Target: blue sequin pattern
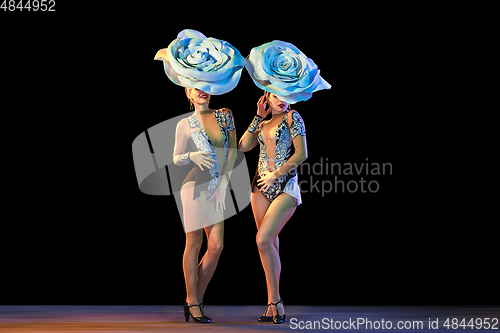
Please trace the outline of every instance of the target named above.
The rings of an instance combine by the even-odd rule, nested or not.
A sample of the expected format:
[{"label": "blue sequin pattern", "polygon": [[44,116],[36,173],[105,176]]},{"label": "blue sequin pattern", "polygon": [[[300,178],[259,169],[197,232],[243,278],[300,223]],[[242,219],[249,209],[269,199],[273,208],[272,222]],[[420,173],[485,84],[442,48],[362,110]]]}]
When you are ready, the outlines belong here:
[{"label": "blue sequin pattern", "polygon": [[[289,127],[287,125],[287,116],[284,116],[276,128],[276,133],[274,139],[276,143],[275,149],[274,166],[274,171],[280,167],[291,157],[292,153],[293,139],[298,135],[306,136],[305,126],[303,120],[298,112],[293,111],[291,123]],[[295,169],[290,172],[276,179],[274,183],[263,193],[269,201],[273,201],[278,195],[282,193],[285,186],[289,179],[296,174]],[[259,178],[263,176],[265,172],[269,172],[269,159],[266,152],[266,145],[262,137],[261,132],[262,126],[260,126],[258,132],[258,141],[260,145],[259,159],[257,171]]]},{"label": "blue sequin pattern", "polygon": [[[191,137],[198,151],[208,152],[207,156],[215,160],[212,167],[208,169],[211,178],[206,191],[207,198],[210,198],[217,186],[220,180],[219,169],[219,164],[216,152],[207,134],[195,116],[191,115],[188,119],[189,126],[192,128],[200,128],[192,133],[191,132]],[[216,110],[214,113],[216,119],[224,135],[224,164],[226,160],[228,144],[228,131],[234,130],[234,119],[230,110],[227,111],[225,116],[221,110]]]}]

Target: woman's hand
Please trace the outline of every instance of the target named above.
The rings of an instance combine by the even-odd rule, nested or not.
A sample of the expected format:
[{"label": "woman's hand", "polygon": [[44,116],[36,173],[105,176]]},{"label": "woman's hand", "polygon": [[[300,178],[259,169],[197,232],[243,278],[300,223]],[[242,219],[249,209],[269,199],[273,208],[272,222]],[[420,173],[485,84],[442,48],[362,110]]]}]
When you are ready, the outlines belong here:
[{"label": "woman's hand", "polygon": [[273,172],[265,172],[263,176],[257,181],[257,183],[260,187],[262,184],[261,192],[265,192],[274,182],[277,179]]},{"label": "woman's hand", "polygon": [[204,170],[202,166],[209,168],[213,167],[215,160],[205,155],[209,154],[209,152],[197,151],[199,152],[194,152],[190,153],[189,157],[195,164],[199,166],[202,171]]},{"label": "woman's hand", "polygon": [[257,107],[258,107],[257,114],[263,118],[265,118],[268,114],[269,113],[271,108],[269,108],[266,110],[265,108],[268,103],[266,93],[258,100]]},{"label": "woman's hand", "polygon": [[217,213],[220,206],[221,212],[222,213],[225,209],[225,200],[227,184],[225,180],[221,179],[219,183],[209,200],[215,199],[215,203],[216,211]]}]

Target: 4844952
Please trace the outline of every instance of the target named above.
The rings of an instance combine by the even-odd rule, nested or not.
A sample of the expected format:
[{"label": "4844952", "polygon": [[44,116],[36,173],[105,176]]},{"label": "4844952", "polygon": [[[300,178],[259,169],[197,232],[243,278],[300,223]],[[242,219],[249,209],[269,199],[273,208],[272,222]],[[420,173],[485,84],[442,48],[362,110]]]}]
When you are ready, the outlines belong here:
[{"label": "4844952", "polygon": [[25,0],[27,1],[19,0],[17,2],[14,0],[4,0],[0,6],[3,11],[12,11],[10,12],[17,11],[55,11],[55,0]]}]

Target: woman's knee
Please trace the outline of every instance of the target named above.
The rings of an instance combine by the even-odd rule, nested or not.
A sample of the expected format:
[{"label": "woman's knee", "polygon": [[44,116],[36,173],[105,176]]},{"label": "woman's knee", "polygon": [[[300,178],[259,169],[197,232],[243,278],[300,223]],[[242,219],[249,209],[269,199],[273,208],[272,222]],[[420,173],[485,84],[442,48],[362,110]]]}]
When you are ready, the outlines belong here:
[{"label": "woman's knee", "polygon": [[209,245],[208,246],[208,251],[214,254],[220,255],[222,251],[223,247],[223,242],[221,241],[211,241]]},{"label": "woman's knee", "polygon": [[258,246],[259,251],[268,251],[273,244],[275,238],[272,239],[265,235],[258,232],[256,238],[257,248]]}]

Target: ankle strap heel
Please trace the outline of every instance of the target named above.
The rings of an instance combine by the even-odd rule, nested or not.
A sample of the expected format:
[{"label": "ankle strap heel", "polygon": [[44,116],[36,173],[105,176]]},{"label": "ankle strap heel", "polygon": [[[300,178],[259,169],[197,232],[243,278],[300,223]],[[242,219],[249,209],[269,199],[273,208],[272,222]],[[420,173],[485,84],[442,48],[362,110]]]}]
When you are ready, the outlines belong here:
[{"label": "ankle strap heel", "polygon": [[276,324],[280,324],[284,322],[286,318],[286,313],[282,314],[284,315],[279,315],[278,304],[284,302],[281,300],[276,303],[271,303],[271,305],[274,305],[276,310],[276,316],[275,314],[272,318],[273,323]]},{"label": "ankle strap heel", "polygon": [[273,320],[273,316],[266,316],[267,312],[269,308],[272,304],[270,303],[271,304],[267,304],[266,309],[263,316],[262,316],[256,321],[263,322],[271,322]]},{"label": "ankle strap heel", "polygon": [[[192,316],[194,322],[199,323],[210,323],[211,321],[211,319],[205,316],[204,315],[201,306],[202,303],[198,304],[189,304],[186,302],[185,302],[183,308],[184,306],[184,311],[185,321],[187,322],[189,321],[189,317],[191,314],[191,318]],[[194,317],[190,311],[189,312],[189,308],[193,307],[197,306],[198,306],[202,315],[201,317]]]}]

